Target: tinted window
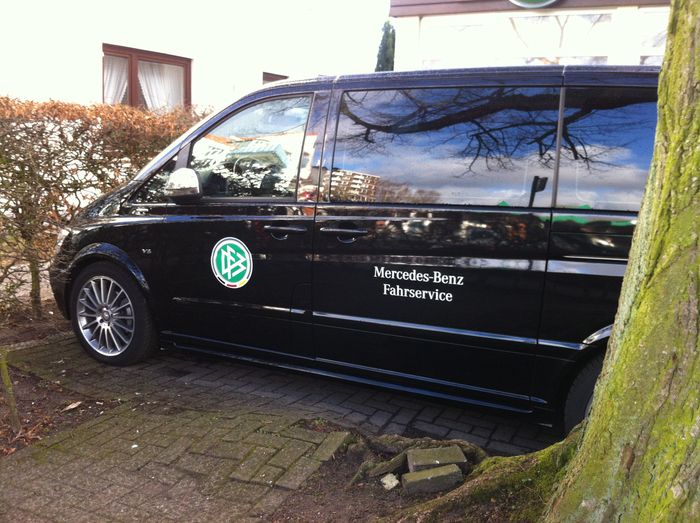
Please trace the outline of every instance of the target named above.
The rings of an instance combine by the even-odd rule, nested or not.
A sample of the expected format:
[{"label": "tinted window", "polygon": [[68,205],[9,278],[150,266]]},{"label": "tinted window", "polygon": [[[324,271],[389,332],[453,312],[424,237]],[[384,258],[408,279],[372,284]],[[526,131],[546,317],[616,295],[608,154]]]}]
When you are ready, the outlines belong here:
[{"label": "tinted window", "polygon": [[331,200],[336,201],[353,201],[518,206],[549,206],[551,202],[551,178],[555,161],[555,145],[559,90],[552,88],[447,88],[349,92],[342,96],[331,184]]},{"label": "tinted window", "polygon": [[655,88],[568,88],[566,94],[566,106],[562,139],[557,206],[571,208],[625,210],[638,210],[640,205],[652,157],[657,116]]},{"label": "tinted window", "polygon": [[164,192],[165,185],[169,176],[175,169],[177,155],[168,161],[155,173],[148,180],[135,194],[132,200],[135,203],[166,203],[170,201]]},{"label": "tinted window", "polygon": [[192,147],[190,166],[199,174],[204,196],[219,197],[270,197],[293,198],[295,194],[303,140],[311,99],[307,96],[266,101],[244,109],[209,131],[197,140]]}]

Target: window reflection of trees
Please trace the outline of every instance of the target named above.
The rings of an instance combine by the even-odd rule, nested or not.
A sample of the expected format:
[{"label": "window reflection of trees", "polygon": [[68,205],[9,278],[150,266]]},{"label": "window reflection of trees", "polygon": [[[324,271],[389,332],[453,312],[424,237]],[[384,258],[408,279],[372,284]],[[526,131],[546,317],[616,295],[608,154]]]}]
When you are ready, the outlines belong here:
[{"label": "window reflection of trees", "polygon": [[[538,193],[552,188],[546,183],[554,166],[556,155],[556,132],[560,90],[553,88],[493,87],[483,88],[408,89],[386,91],[347,92],[342,96],[333,174],[360,171],[378,178],[374,201],[417,203],[412,195],[418,191],[426,191],[425,203],[480,204],[479,193],[492,205],[519,206],[550,205],[546,199],[534,200]],[[569,89],[562,124],[562,156],[589,170],[609,170],[614,164],[610,159],[616,152],[631,147],[640,124],[652,130],[654,123],[626,108],[641,103],[654,103],[654,89],[618,88],[615,96],[607,92],[612,88]],[[352,200],[352,194],[335,191],[333,200]],[[388,183],[394,184],[385,193],[378,189]],[[415,161],[409,164],[404,158],[413,153]],[[421,169],[437,171],[424,173]]]},{"label": "window reflection of trees", "polygon": [[[384,192],[377,191],[377,201],[399,201],[409,203],[479,203],[479,199],[488,204],[527,205],[530,182],[524,177],[536,172],[546,178],[554,165],[559,94],[556,88],[523,88],[500,87],[494,88],[406,89],[400,90],[345,93],[342,99],[334,167],[342,171],[364,170],[382,178],[378,188],[391,181]],[[417,161],[403,172],[397,173],[397,167],[389,163],[406,157],[409,152],[418,156]],[[493,201],[498,195],[493,189],[500,190],[500,200]],[[440,170],[431,175],[430,169]]]}]

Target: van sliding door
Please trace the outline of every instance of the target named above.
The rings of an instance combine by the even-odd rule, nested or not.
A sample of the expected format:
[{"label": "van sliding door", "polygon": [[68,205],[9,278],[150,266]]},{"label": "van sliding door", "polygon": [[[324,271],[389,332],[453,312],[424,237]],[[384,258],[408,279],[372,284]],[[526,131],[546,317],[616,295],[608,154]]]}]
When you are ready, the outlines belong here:
[{"label": "van sliding door", "polygon": [[429,388],[445,396],[469,397],[478,402],[504,402],[528,409],[533,357],[539,321],[550,220],[551,190],[560,91],[558,87],[486,87],[414,88],[344,92],[338,102],[337,133],[332,168],[324,174],[326,191],[318,205],[314,234],[313,291],[315,338],[318,358],[328,364],[410,387]]}]

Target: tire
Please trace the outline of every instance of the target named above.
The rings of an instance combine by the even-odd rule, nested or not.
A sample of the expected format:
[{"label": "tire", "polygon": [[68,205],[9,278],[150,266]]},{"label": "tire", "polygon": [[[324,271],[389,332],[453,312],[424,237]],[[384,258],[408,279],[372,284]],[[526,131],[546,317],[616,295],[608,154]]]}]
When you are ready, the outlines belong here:
[{"label": "tire", "polygon": [[564,413],[564,429],[567,434],[577,425],[587,417],[589,412],[595,385],[602,368],[603,360],[604,356],[601,354],[596,356],[583,366],[570,386],[566,399]]},{"label": "tire", "polygon": [[72,286],[70,300],[72,326],[76,336],[87,353],[99,361],[114,365],[123,366],[133,364],[150,356],[158,346],[158,339],[151,312],[143,293],[130,274],[114,264],[107,262],[98,262],[88,266],[79,273]]}]

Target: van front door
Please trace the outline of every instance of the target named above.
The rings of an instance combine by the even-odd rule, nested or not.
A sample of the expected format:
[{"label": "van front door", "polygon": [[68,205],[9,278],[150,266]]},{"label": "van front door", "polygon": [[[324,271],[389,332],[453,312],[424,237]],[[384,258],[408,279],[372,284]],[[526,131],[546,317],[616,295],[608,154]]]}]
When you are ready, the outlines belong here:
[{"label": "van front door", "polygon": [[303,188],[314,184],[309,180],[311,160],[316,146],[314,137],[306,134],[310,111],[325,118],[325,109],[312,108],[313,95],[295,95],[264,100],[247,106],[205,131],[189,145],[188,165],[199,174],[203,197],[196,203],[173,206],[167,218],[168,252],[164,269],[167,275],[170,305],[170,334],[176,345],[254,354],[261,351],[306,357],[313,356],[310,339],[299,339],[292,311],[295,296],[304,294],[311,281],[311,247],[314,207]]},{"label": "van front door", "polygon": [[554,165],[559,88],[549,87],[510,88],[466,87],[345,92],[340,99],[334,158],[324,202],[318,205],[314,244],[314,319],[319,358],[328,364],[408,387],[428,388],[448,396],[466,396],[483,403],[506,403],[528,409],[545,266],[551,202],[550,184]]}]

